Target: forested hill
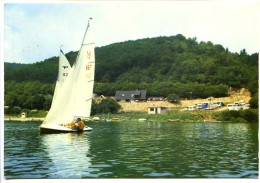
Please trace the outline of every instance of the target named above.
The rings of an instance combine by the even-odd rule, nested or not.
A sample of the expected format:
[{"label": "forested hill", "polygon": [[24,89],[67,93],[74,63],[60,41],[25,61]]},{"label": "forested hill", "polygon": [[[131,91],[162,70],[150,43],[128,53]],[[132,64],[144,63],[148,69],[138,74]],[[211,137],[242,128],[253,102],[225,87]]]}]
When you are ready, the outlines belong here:
[{"label": "forested hill", "polygon": [[[173,93],[181,97],[189,97],[192,92],[193,97],[222,96],[227,95],[227,88],[232,87],[239,88],[243,87],[247,88],[253,93],[258,92],[258,53],[250,55],[244,49],[237,53],[232,53],[221,45],[214,44],[210,41],[206,42],[199,42],[194,38],[185,38],[182,34],[175,35],[177,36],[150,38],[113,44],[106,46],[96,48],[95,92],[100,94],[109,95],[114,95],[115,90],[126,89],[146,89],[149,95],[166,96]],[[39,82],[45,84],[54,84],[57,76],[58,66],[58,57],[54,57],[32,64],[15,64],[5,63],[5,81],[13,81],[12,84],[19,82]],[[72,65],[75,60],[78,52],[70,52],[65,55]],[[6,87],[11,89],[6,83]]]}]

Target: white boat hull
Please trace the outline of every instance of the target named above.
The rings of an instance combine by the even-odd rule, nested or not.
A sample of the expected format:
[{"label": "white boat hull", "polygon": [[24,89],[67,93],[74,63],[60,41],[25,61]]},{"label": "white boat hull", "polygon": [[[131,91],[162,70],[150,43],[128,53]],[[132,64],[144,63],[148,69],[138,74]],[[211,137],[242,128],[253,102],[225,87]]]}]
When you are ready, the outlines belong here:
[{"label": "white boat hull", "polygon": [[146,122],[148,120],[144,118],[139,118],[138,121],[141,122]]},{"label": "white boat hull", "polygon": [[86,127],[82,130],[73,129],[58,125],[42,125],[38,128],[40,129],[40,133],[44,134],[51,133],[62,133],[77,132],[91,131],[93,129],[90,127]]}]

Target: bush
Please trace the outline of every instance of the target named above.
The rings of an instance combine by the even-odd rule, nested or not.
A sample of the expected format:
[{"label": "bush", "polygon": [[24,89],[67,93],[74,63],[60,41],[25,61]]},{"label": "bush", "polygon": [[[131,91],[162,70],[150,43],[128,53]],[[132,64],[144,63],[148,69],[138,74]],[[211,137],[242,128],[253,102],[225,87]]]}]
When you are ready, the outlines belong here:
[{"label": "bush", "polygon": [[4,108],[4,114],[11,114],[11,110],[9,106],[8,108]]},{"label": "bush", "polygon": [[47,114],[47,112],[42,110],[24,110],[27,111],[27,116],[30,117],[45,117]]},{"label": "bush", "polygon": [[20,114],[21,112],[21,108],[17,106],[16,106],[12,108],[11,113],[14,114]]},{"label": "bush", "polygon": [[245,110],[240,112],[241,118],[242,118],[249,122],[258,122],[258,110],[256,109],[247,109],[249,110]]},{"label": "bush", "polygon": [[108,99],[103,99],[100,103],[96,103],[94,100],[92,104],[91,115],[106,113],[116,113],[120,110],[121,106],[114,100],[110,98],[106,98]]},{"label": "bush", "polygon": [[91,115],[95,115],[97,112],[97,106],[98,104],[93,100],[92,99],[91,113]]},{"label": "bush", "polygon": [[248,122],[244,119],[239,117],[240,118],[236,118],[232,117],[230,121],[233,122],[239,123],[246,122]]},{"label": "bush", "polygon": [[231,111],[227,110],[220,112],[218,112],[214,113],[214,118],[215,116],[217,120],[223,121],[240,122],[258,122],[258,110],[256,109],[246,109],[248,110],[235,111]]},{"label": "bush", "polygon": [[171,94],[167,96],[167,100],[170,102],[174,103],[178,103],[179,101],[179,96],[178,95],[174,93],[175,94]]},{"label": "bush", "polygon": [[256,95],[255,93],[251,99],[250,99],[249,103],[251,108],[256,109],[258,108],[258,93],[256,93]]},{"label": "bush", "polygon": [[239,116],[239,112],[237,111],[232,111],[226,110],[219,113],[218,111],[217,116],[215,112],[214,117],[216,117],[217,120],[224,121],[231,121],[232,118],[237,118]]}]

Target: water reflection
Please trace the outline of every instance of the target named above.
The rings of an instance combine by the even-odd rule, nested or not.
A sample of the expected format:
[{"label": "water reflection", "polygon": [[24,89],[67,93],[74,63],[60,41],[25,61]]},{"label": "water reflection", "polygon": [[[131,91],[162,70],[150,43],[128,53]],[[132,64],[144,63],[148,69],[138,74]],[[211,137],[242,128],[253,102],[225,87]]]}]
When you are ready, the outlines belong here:
[{"label": "water reflection", "polygon": [[51,169],[50,177],[55,178],[55,177],[60,178],[80,178],[89,171],[88,169],[91,164],[91,158],[87,156],[89,149],[89,141],[84,133],[65,133],[61,134],[50,134],[42,135],[41,139],[50,160],[52,161],[53,165],[50,169]]},{"label": "water reflection", "polygon": [[41,146],[41,142],[39,139],[38,127],[40,123],[28,122],[29,123],[13,122],[5,123],[4,153],[4,162],[5,178],[44,178],[48,177],[49,169],[52,165]]},{"label": "water reflection", "polygon": [[[258,161],[257,154],[259,150],[255,147],[257,143],[257,127],[254,132],[247,126],[253,126],[248,124],[220,123],[169,123],[150,122],[146,123],[133,123],[129,124],[121,123],[97,124],[95,133],[103,135],[96,138],[90,150],[92,159],[92,166],[98,168],[98,173],[103,172],[103,174],[99,174],[100,177],[172,177],[179,178],[183,177],[192,178],[198,177],[202,178],[213,177],[220,177],[224,178],[237,177],[258,177],[257,167]],[[93,133],[93,138],[98,136]],[[250,140],[252,135],[255,140]]]}]

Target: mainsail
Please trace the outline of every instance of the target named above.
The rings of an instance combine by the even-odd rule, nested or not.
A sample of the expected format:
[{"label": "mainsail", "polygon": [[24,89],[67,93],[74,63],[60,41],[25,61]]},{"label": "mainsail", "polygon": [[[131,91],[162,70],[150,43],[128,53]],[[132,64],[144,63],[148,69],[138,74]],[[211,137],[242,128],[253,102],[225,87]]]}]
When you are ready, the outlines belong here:
[{"label": "mainsail", "polygon": [[[90,27],[90,21],[88,24],[83,40],[82,44],[80,49],[75,63],[71,68],[67,65],[68,72],[64,73],[59,68],[59,74],[55,90],[54,97],[51,108],[44,122],[40,127],[47,127],[52,125],[67,124],[72,122],[74,118],[81,117],[89,117],[90,115],[92,100],[94,81],[95,59],[95,55],[94,51],[95,45],[91,34]],[[64,56],[62,53],[60,58]]]},{"label": "mainsail", "polygon": [[94,50],[95,46],[94,41],[90,30],[90,26],[88,23],[88,27],[83,40],[81,48],[78,55],[77,60],[75,64],[75,68],[74,99],[74,111],[73,115],[79,117],[89,117],[90,115],[92,101],[93,91],[94,81],[95,59],[95,55]]}]

